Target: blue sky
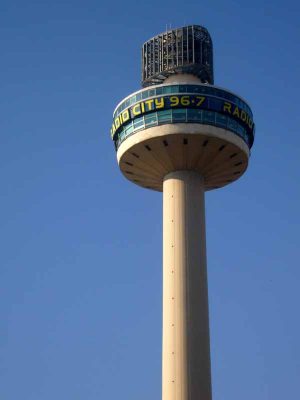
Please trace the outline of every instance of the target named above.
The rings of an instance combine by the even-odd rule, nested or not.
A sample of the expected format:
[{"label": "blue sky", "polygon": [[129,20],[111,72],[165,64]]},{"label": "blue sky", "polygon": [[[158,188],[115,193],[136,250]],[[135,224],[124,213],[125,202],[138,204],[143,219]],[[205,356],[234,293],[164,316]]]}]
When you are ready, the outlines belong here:
[{"label": "blue sky", "polygon": [[55,1],[5,1],[1,3],[0,24],[1,60],[0,233],[0,398],[7,400],[97,400],[101,399],[152,400],[161,398],[161,329],[162,195],[136,187],[124,179],[118,170],[114,149],[109,134],[113,109],[120,100],[140,87],[140,52],[142,43],[168,26],[177,27],[187,24],[200,24],[208,28],[214,43],[215,83],[239,94],[252,106],[257,129],[249,170],[239,181],[223,189],[208,193],[206,197],[208,262],[213,388],[214,400],[270,400],[295,399],[300,396],[299,247],[299,153],[300,149],[299,128],[299,3],[291,1],[162,1],[143,2]]}]

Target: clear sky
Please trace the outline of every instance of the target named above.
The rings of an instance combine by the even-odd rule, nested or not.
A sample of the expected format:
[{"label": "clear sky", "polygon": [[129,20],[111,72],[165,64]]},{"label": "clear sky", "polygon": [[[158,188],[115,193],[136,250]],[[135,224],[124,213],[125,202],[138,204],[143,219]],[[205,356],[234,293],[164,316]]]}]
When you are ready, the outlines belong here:
[{"label": "clear sky", "polygon": [[174,28],[189,24],[199,24],[208,28],[214,43],[215,83],[242,95],[252,106],[257,129],[249,170],[239,181],[223,189],[208,193],[206,197],[208,262],[213,389],[214,400],[276,400],[300,398],[299,243],[300,157],[299,78],[300,68],[299,45],[299,3],[295,1],[240,1],[236,0],[184,1],[62,1],[3,0],[0,7],[1,49],[0,244],[0,398],[4,400],[154,400],[161,399],[162,195],[130,184],[118,171],[114,148],[109,133],[113,109],[122,98],[140,88],[140,52],[142,43],[170,25]]}]

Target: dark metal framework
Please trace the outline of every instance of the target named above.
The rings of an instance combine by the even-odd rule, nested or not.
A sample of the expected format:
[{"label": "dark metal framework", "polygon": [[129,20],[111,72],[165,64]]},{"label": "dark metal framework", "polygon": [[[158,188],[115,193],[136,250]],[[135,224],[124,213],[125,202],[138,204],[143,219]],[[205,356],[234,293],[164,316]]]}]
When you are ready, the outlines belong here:
[{"label": "dark metal framework", "polygon": [[213,46],[211,38],[206,28],[196,25],[191,25],[161,33],[144,43],[142,50],[142,86],[145,87],[163,83],[166,78],[173,74],[180,73],[187,73],[195,75],[200,78],[202,82],[212,84],[214,83],[213,70]]}]

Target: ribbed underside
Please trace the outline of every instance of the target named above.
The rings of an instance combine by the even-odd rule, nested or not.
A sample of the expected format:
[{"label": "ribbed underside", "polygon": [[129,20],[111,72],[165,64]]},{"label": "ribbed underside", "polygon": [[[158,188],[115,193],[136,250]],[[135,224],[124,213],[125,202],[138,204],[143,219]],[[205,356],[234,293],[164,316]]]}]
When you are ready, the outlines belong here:
[{"label": "ribbed underside", "polygon": [[122,172],[127,179],[141,186],[162,192],[163,184],[163,178],[169,173],[173,171],[184,170],[193,170],[199,172],[204,179],[204,186],[206,191],[222,187],[236,180],[244,173],[247,168],[248,162],[248,155],[239,146],[219,137],[214,137],[210,135],[200,134],[189,134],[179,133],[153,137],[131,145],[125,152],[124,150],[119,158],[119,165]]}]

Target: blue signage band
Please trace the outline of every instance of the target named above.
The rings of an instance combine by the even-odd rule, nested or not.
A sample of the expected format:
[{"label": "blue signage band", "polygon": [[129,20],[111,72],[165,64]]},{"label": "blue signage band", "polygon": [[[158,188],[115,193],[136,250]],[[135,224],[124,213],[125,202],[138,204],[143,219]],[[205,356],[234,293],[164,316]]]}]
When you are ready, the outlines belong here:
[{"label": "blue signage band", "polygon": [[136,132],[151,126],[156,126],[168,123],[194,123],[208,125],[212,125],[232,131],[243,139],[251,149],[253,143],[255,128],[253,120],[253,116],[250,108],[244,101],[231,93],[213,86],[201,85],[166,85],[140,91],[130,96],[121,102],[117,107],[114,113],[114,118],[111,130],[111,135],[115,143],[116,150],[124,140],[130,135]]},{"label": "blue signage band", "polygon": [[128,137],[137,132],[151,127],[165,124],[184,123],[192,123],[216,126],[230,131],[236,134],[245,141],[249,148],[251,148],[253,141],[253,136],[249,135],[245,128],[234,119],[228,116],[212,111],[188,109],[169,109],[150,113],[135,119],[122,127],[122,128],[114,138],[115,148],[117,150],[123,141]]}]

